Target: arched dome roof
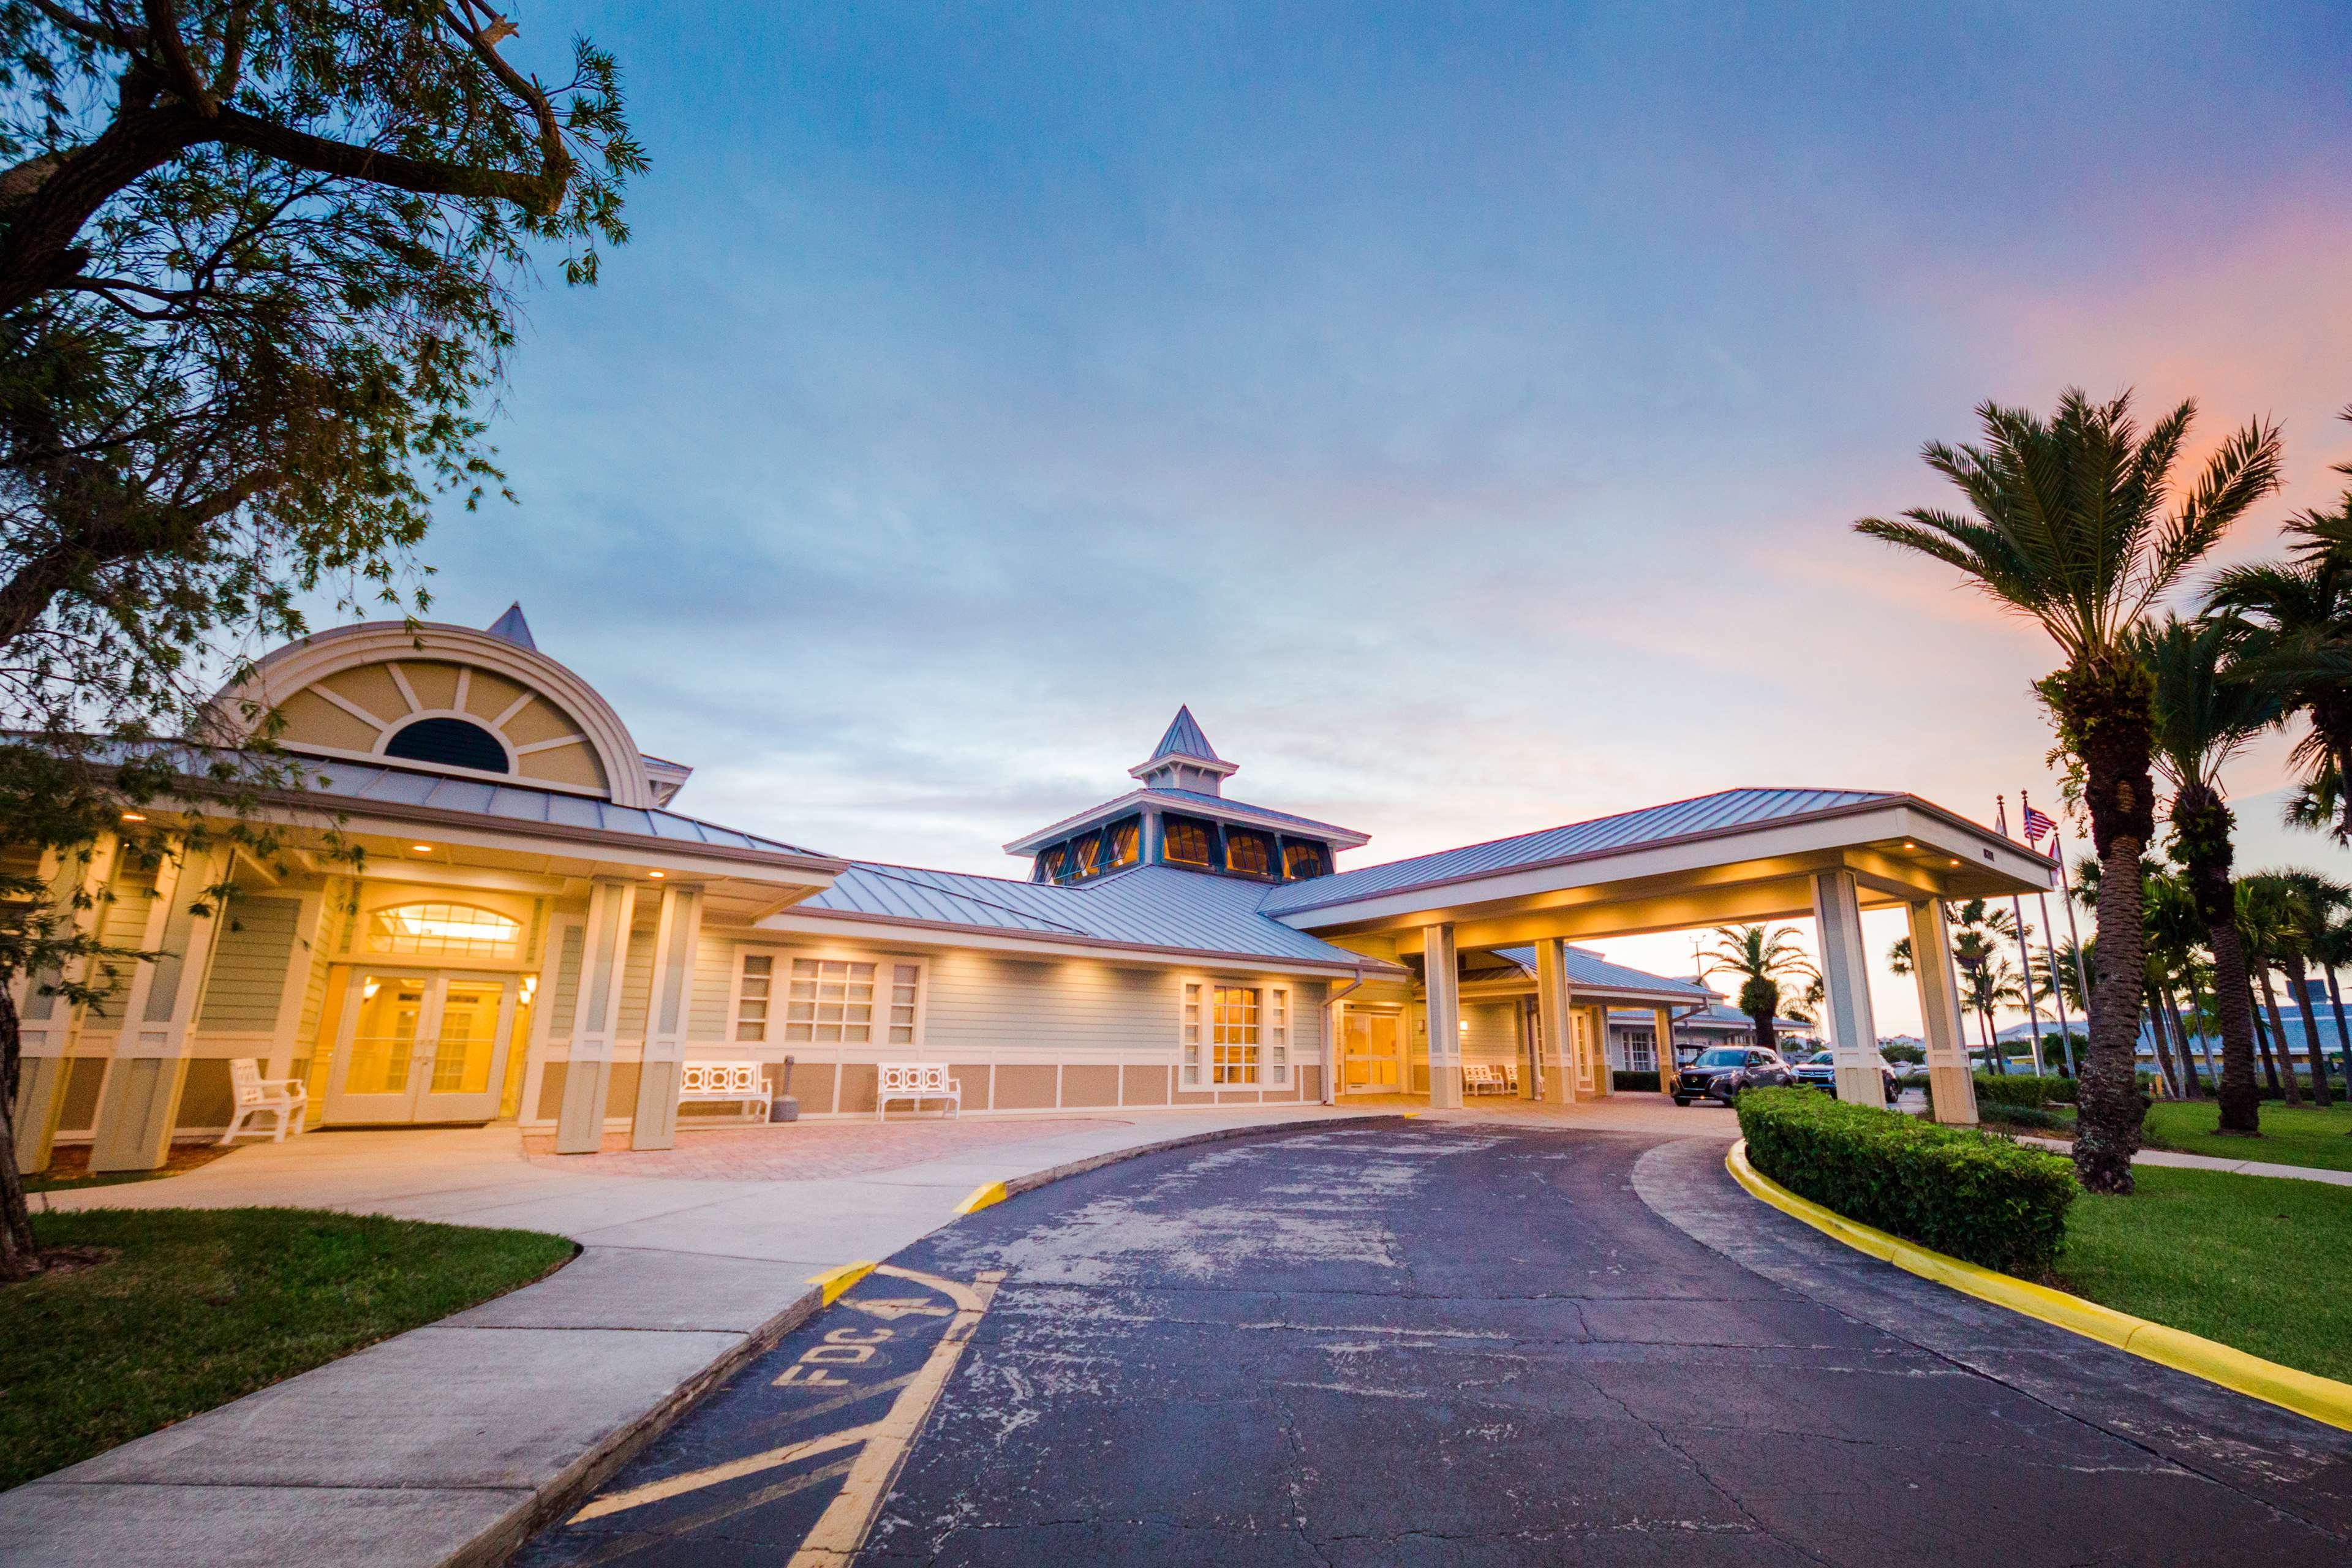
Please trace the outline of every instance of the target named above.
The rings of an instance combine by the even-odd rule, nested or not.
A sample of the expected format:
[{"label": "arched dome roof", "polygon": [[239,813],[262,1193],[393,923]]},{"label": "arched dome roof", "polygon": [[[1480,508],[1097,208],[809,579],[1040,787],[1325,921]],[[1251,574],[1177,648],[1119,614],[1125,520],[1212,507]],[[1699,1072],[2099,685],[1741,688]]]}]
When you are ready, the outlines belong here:
[{"label": "arched dome roof", "polygon": [[688,770],[643,757],[619,715],[586,681],[507,628],[523,625],[515,609],[492,632],[435,623],[373,622],[334,628],[271,652],[214,700],[216,711],[235,730],[248,731],[273,709],[284,721],[278,742],[291,752],[373,760],[464,776],[500,777],[640,807],[665,805]]}]

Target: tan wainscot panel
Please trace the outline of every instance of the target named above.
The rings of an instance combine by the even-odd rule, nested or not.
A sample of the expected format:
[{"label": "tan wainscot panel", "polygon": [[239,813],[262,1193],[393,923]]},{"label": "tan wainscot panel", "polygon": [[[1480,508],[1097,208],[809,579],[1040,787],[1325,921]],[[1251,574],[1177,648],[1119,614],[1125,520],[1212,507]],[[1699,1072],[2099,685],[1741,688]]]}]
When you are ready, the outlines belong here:
[{"label": "tan wainscot panel", "polygon": [[[228,1058],[202,1057],[190,1059],[182,1096],[173,1125],[174,1133],[218,1132],[226,1129],[233,1114],[233,1098]],[[273,1124],[265,1119],[261,1125],[269,1129]]]},{"label": "tan wainscot panel", "polygon": [[984,1110],[992,1109],[990,1065],[986,1063],[961,1062],[950,1065],[950,1077],[958,1086],[961,1095],[961,1105],[963,1110]]},{"label": "tan wainscot panel", "polygon": [[1171,1068],[1162,1065],[1129,1065],[1121,1069],[1124,1076],[1123,1103],[1128,1106],[1163,1106],[1169,1104]]},{"label": "tan wainscot panel", "polygon": [[1067,1064],[1062,1068],[1061,1103],[1066,1108],[1106,1108],[1118,1105],[1121,1068],[1115,1065]]},{"label": "tan wainscot panel", "polygon": [[845,1062],[840,1066],[840,1086],[837,1105],[838,1111],[845,1114],[871,1114],[876,1109],[878,1080],[878,1067],[872,1062]]},{"label": "tan wainscot panel", "polygon": [[1049,1109],[1055,1106],[1057,1068],[1047,1063],[999,1063],[995,1069],[995,1109],[1007,1110]]}]

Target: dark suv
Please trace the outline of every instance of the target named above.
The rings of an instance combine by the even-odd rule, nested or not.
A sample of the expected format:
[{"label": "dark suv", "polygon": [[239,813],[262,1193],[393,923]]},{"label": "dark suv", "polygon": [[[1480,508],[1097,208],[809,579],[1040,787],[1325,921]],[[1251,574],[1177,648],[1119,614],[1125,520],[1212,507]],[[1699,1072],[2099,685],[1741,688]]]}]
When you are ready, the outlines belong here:
[{"label": "dark suv", "polygon": [[[1795,1065],[1794,1070],[1797,1082],[1836,1096],[1837,1090],[1832,1052],[1824,1050]],[[1881,1056],[1879,1061],[1885,1103],[1892,1107],[1900,1100],[1901,1085],[1896,1069]]]},{"label": "dark suv", "polygon": [[1784,1086],[1796,1082],[1794,1068],[1776,1052],[1751,1047],[1716,1047],[1704,1051],[1695,1062],[1679,1068],[1674,1100],[1678,1106],[1687,1106],[1698,1098],[1710,1098],[1730,1105],[1741,1089],[1753,1087]]}]

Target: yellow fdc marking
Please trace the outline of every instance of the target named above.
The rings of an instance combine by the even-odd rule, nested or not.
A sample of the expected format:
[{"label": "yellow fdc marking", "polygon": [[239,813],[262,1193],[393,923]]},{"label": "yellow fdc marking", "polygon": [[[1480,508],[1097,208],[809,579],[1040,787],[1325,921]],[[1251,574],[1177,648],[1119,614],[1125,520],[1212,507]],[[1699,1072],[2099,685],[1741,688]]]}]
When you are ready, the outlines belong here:
[{"label": "yellow fdc marking", "polygon": [[821,1289],[823,1305],[830,1306],[842,1295],[877,1268],[877,1265],[870,1260],[842,1265],[810,1278],[807,1282]]},{"label": "yellow fdc marking", "polygon": [[568,1522],[577,1524],[627,1510],[749,1475],[866,1443],[877,1428],[868,1425],[795,1443],[598,1499],[576,1512]]},{"label": "yellow fdc marking", "polygon": [[1003,1182],[1000,1181],[984,1184],[977,1188],[957,1205],[955,1212],[960,1215],[968,1215],[1006,1200],[1010,1195]]},{"label": "yellow fdc marking", "polygon": [[1847,1218],[1780,1186],[1751,1165],[1744,1139],[1734,1143],[1725,1159],[1727,1171],[1750,1194],[1850,1247],[1952,1289],[2333,1426],[2352,1430],[2352,1385],[2263,1360],[2241,1350],[1949,1257]]}]

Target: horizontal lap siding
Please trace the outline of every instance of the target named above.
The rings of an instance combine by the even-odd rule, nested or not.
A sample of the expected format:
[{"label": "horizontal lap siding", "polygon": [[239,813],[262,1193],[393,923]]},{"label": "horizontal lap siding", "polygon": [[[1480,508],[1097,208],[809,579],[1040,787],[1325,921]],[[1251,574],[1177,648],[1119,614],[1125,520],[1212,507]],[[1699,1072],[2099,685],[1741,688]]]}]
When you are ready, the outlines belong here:
[{"label": "horizontal lap siding", "polygon": [[934,956],[929,965],[925,1049],[953,1053],[991,1047],[1046,1051],[1135,1050],[1173,1052],[1178,1041],[1179,978],[1171,972],[1122,967],[1085,960],[1024,960],[952,951]]},{"label": "horizontal lap siding", "polygon": [[1519,1049],[1517,1017],[1521,1005],[1515,1001],[1465,1005],[1461,1016],[1468,1027],[1464,1038],[1465,1059],[1486,1061],[1507,1061],[1516,1058]]},{"label": "horizontal lap siding", "polygon": [[278,1007],[285,990],[301,904],[298,899],[245,898],[230,902],[226,927],[217,939],[197,1027],[204,1032],[267,1033],[276,1028]]},{"label": "horizontal lap siding", "polygon": [[688,1041],[709,1043],[723,1042],[730,1038],[730,1022],[728,1012],[732,994],[733,970],[741,933],[727,931],[715,932],[707,929],[700,933],[692,980],[691,1010],[688,1036]]}]

